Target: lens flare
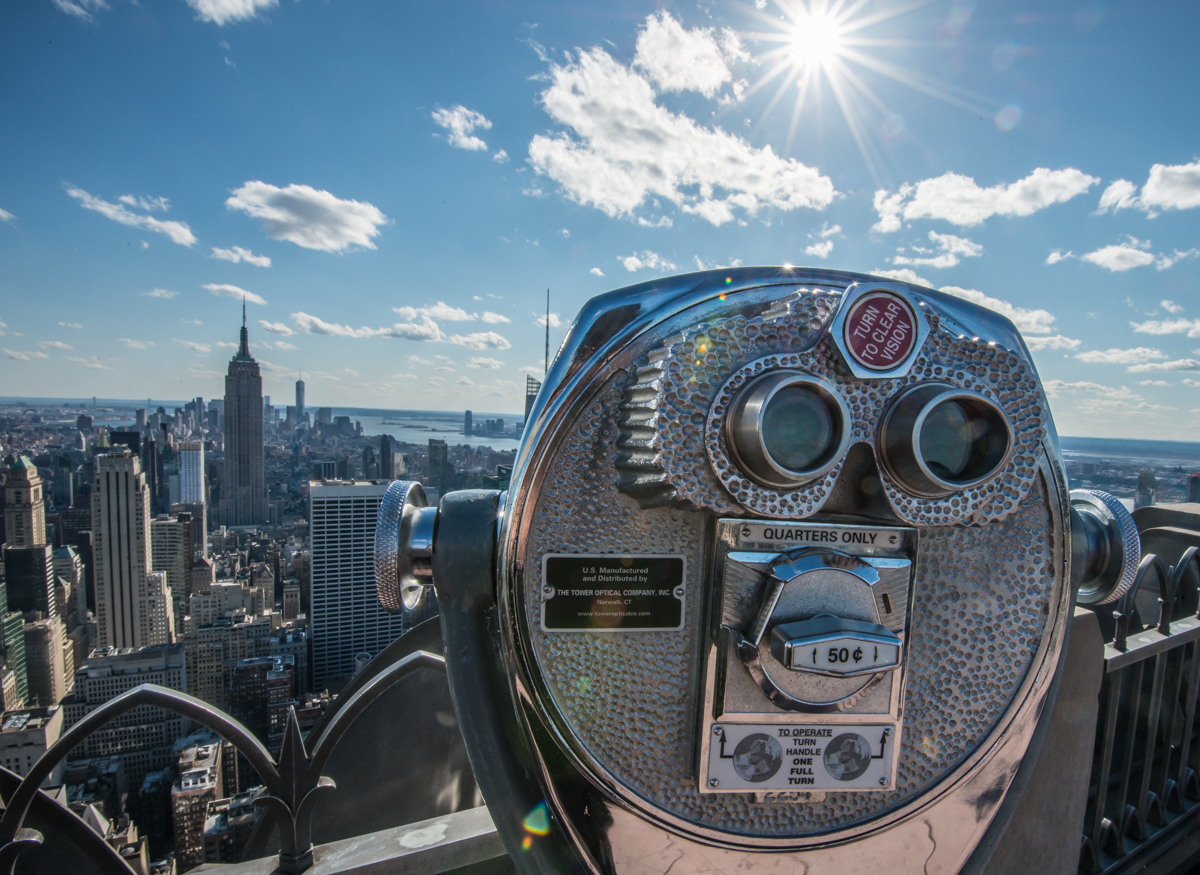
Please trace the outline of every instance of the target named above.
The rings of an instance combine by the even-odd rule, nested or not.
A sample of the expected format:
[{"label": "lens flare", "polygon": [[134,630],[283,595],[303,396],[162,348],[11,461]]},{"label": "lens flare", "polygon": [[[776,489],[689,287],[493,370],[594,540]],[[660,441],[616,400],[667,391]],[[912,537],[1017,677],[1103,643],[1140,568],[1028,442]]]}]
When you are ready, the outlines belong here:
[{"label": "lens flare", "polygon": [[1005,107],[996,113],[995,118],[995,124],[998,130],[1002,132],[1008,132],[1014,129],[1020,121],[1022,114],[1022,108],[1018,105],[1014,104]]},{"label": "lens flare", "polygon": [[[546,804],[544,800],[534,807],[526,816],[523,821],[523,827],[527,833],[538,836],[548,836],[552,828]],[[525,840],[531,840],[528,835]]]}]

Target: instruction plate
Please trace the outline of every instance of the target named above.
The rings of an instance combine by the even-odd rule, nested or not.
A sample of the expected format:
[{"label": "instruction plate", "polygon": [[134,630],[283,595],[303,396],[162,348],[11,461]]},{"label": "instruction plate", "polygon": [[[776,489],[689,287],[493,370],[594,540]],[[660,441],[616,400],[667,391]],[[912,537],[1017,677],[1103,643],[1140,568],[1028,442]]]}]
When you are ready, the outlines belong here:
[{"label": "instruction plate", "polygon": [[685,596],[686,560],[683,555],[671,554],[549,554],[543,558],[542,616],[541,627],[546,632],[579,631],[677,631],[683,628]]},{"label": "instruction plate", "polygon": [[894,756],[897,740],[895,726],[888,724],[836,724],[814,725],[748,724],[717,722],[712,726],[705,791],[709,792],[781,790],[794,791],[829,790],[887,790],[891,788]]}]

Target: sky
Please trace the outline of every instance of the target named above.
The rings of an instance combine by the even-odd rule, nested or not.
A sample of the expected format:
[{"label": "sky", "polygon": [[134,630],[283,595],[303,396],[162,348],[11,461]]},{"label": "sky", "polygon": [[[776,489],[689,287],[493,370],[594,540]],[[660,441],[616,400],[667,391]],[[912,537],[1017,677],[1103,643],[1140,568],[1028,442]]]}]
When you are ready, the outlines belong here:
[{"label": "sky", "polygon": [[547,288],[553,349],[590,296],[660,276],[729,265],[798,264],[882,274],[946,290],[1005,313],[1025,334],[1063,435],[1195,440],[1200,414],[1200,56],[1195,50],[1197,3],[854,0],[843,2],[377,2],[337,0],[32,0],[0,5],[0,383],[3,394],[33,397],[220,397],[245,298],[252,350],[263,366],[264,392],[285,405],[302,368],[311,405],[506,412],[521,409],[526,373],[541,377]]}]

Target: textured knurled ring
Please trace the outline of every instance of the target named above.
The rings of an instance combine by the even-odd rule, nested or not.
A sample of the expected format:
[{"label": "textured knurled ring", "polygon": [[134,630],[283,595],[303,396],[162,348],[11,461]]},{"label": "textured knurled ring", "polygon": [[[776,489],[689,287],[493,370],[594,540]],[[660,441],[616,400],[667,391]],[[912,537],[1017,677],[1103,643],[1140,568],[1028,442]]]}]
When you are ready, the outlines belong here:
[{"label": "textured knurled ring", "polygon": [[391,613],[400,613],[403,609],[398,579],[397,558],[399,546],[399,529],[412,483],[408,481],[394,481],[389,486],[379,505],[375,534],[374,557],[374,574],[378,599],[382,608]]},{"label": "textured knurled ring", "polygon": [[1121,574],[1117,584],[1108,595],[1096,604],[1108,604],[1118,600],[1133,586],[1141,558],[1141,547],[1140,538],[1135,522],[1130,513],[1120,501],[1113,496],[1103,491],[1084,488],[1072,491],[1087,494],[1097,500],[1111,513],[1123,539],[1123,552]]}]

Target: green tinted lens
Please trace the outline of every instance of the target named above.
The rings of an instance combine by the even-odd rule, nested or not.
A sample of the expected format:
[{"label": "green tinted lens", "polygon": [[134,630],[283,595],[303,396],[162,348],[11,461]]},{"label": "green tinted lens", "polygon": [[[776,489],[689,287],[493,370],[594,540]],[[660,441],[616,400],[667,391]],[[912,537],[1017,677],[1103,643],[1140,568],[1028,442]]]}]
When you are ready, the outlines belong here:
[{"label": "green tinted lens", "polygon": [[768,403],[762,419],[762,441],[765,449],[777,465],[790,471],[805,471],[818,466],[827,458],[836,439],[835,425],[827,405],[815,392],[801,386],[789,386],[776,393]]},{"label": "green tinted lens", "polygon": [[950,481],[962,478],[970,462],[977,437],[975,433],[980,426],[987,427],[982,420],[973,421],[966,408],[959,401],[949,400],[937,405],[927,416],[921,429],[920,440],[921,453],[931,472],[939,478]]}]

